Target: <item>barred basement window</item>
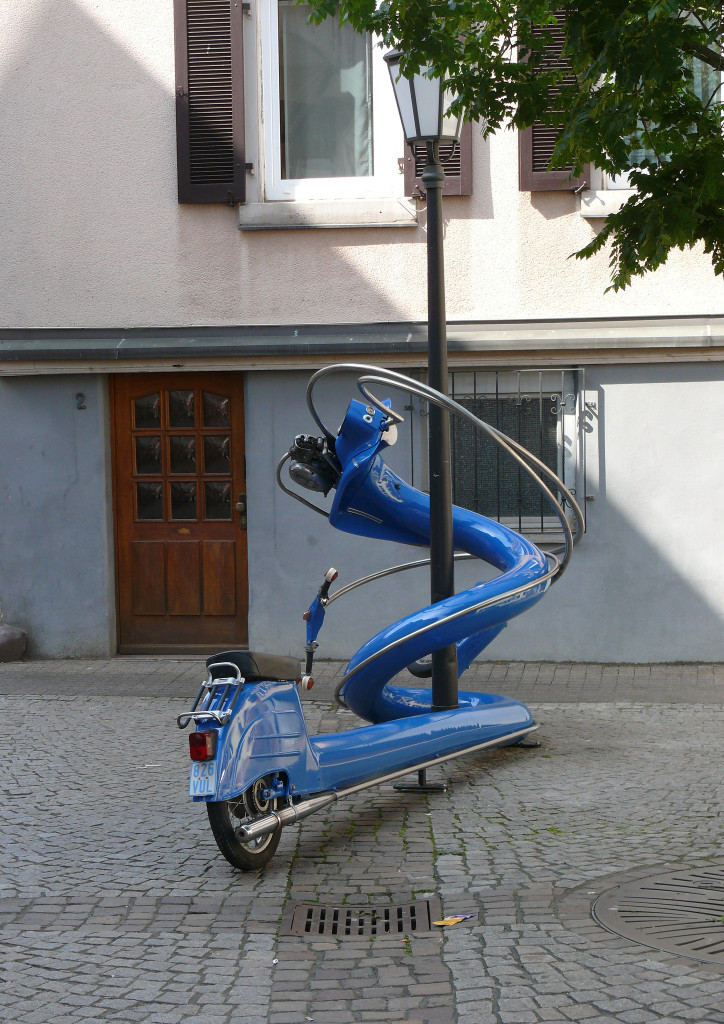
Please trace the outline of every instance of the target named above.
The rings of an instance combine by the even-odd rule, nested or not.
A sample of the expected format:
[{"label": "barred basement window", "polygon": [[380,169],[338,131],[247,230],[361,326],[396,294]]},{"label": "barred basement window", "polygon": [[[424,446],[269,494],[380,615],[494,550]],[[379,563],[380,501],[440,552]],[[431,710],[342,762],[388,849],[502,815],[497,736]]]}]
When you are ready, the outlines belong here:
[{"label": "barred basement window", "polygon": [[[519,442],[559,476],[574,494],[585,493],[585,434],[582,428],[582,397],[585,392],[584,370],[563,369],[559,370],[457,371],[450,374],[450,396],[474,414]],[[526,535],[554,539],[561,534],[560,525],[548,502],[525,473],[494,441],[458,417],[451,417],[451,434],[453,503],[490,517]]]}]

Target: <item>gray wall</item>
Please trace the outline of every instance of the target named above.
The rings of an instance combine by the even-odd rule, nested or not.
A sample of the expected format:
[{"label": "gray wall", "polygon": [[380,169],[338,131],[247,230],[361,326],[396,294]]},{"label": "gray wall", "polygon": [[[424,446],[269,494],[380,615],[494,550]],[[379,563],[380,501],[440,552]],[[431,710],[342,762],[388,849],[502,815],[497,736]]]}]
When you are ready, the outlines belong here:
[{"label": "gray wall", "polygon": [[[332,566],[339,570],[339,586],[388,565],[424,556],[420,549],[358,538],[332,529],[326,519],[294,501],[277,487],[274,468],[297,433],[319,433],[306,407],[305,390],[310,373],[253,373],[246,377],[247,471],[249,514],[250,646],[282,653],[302,654],[305,637],[302,615],[314,597],[326,570]],[[362,588],[331,606],[319,638],[319,657],[348,657],[364,640],[407,611],[423,606],[429,587],[424,569],[408,576]],[[358,396],[353,377],[319,385],[319,411],[334,431],[339,426],[349,399]],[[399,442],[389,452],[388,463],[409,480],[412,470],[412,451],[410,441],[410,417],[420,417],[414,410],[403,413],[408,419],[400,428]],[[326,498],[313,492],[304,492],[306,497],[329,508],[333,494]],[[420,462],[419,449],[415,454],[416,477]]]},{"label": "gray wall", "polygon": [[[6,621],[25,629],[29,633],[28,652],[29,656],[104,657],[115,651],[115,623],[107,386],[104,378],[87,375],[4,378],[0,380],[0,503],[3,513],[0,534],[0,604]],[[86,409],[78,409],[77,393],[84,393]]]},{"label": "gray wall", "polygon": [[[588,436],[588,530],[567,573],[535,609],[513,622],[486,652],[491,660],[724,661],[724,544],[720,519],[724,503],[724,366],[714,363],[701,365],[597,367],[587,369],[587,398],[593,405]],[[0,538],[0,605],[7,621],[28,629],[32,656],[107,656],[115,650],[112,510],[106,379],[88,375],[0,379],[0,492],[2,515]],[[306,373],[247,374],[247,482],[249,501],[250,646],[301,656],[305,638],[302,614],[314,596],[324,571],[334,564],[343,584],[384,566],[418,557],[419,549],[387,545],[337,532],[323,519],[278,490],[273,469],[297,432],[317,433],[305,404]],[[428,572],[417,570],[361,589],[331,606],[320,639],[319,657],[348,658],[364,641],[393,620],[428,603]],[[388,459],[398,472],[422,486],[419,438],[424,422],[415,408],[404,412],[408,419]],[[336,429],[354,388],[340,382],[334,401],[320,390],[320,406]],[[486,573],[473,563],[457,567],[458,589]],[[84,392],[86,409],[77,409],[76,393]]]},{"label": "gray wall", "polygon": [[[586,660],[606,662],[715,661],[724,659],[724,543],[721,514],[724,507],[724,366],[715,363],[699,365],[600,367],[587,368],[587,398],[591,403],[587,449],[588,530],[567,573],[534,610],[513,621],[486,652],[489,659]],[[307,374],[257,374],[247,377],[248,454],[250,507],[251,639],[259,648],[300,653],[305,638],[300,615],[311,600],[324,570],[334,563],[342,584],[387,564],[416,557],[416,550],[346,536],[331,529],[325,520],[285,497],[274,484],[273,467],[297,431],[315,432],[303,400]],[[393,619],[427,603],[428,585],[424,569],[364,588],[331,607],[320,638],[319,656],[348,658],[360,644]],[[409,468],[409,438],[404,431],[399,445],[389,455],[403,475]],[[485,577],[478,565],[457,568],[457,588]],[[341,403],[329,420],[339,423]]]}]

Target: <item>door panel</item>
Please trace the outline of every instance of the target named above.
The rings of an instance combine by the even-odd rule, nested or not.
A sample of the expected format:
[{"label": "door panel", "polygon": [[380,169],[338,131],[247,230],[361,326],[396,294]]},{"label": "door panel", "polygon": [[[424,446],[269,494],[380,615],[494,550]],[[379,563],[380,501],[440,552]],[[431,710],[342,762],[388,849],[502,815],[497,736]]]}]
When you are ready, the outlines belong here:
[{"label": "door panel", "polygon": [[207,615],[234,615],[236,610],[236,596],[234,590],[222,586],[222,581],[234,574],[236,553],[234,541],[208,541],[203,544],[203,597],[204,607]]},{"label": "door panel", "polygon": [[165,611],[165,587],[164,546],[163,542],[132,541],[131,546],[131,566],[130,581],[132,597],[132,611],[134,615],[163,615]]},{"label": "door panel", "polygon": [[203,650],[223,645],[247,645],[248,592],[245,505],[240,515],[236,505],[245,497],[243,385],[242,374],[164,374],[118,375],[112,379],[112,401],[119,647],[121,651]]}]

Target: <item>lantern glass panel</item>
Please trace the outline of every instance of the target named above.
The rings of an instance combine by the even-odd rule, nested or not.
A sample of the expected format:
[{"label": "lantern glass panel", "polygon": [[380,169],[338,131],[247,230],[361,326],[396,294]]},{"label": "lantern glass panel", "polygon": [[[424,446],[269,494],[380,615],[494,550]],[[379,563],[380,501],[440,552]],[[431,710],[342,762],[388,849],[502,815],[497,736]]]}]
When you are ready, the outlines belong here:
[{"label": "lantern glass panel", "polygon": [[413,83],[417,105],[418,116],[421,138],[434,139],[439,137],[441,129],[440,118],[440,79],[428,79],[424,74],[414,76]]}]

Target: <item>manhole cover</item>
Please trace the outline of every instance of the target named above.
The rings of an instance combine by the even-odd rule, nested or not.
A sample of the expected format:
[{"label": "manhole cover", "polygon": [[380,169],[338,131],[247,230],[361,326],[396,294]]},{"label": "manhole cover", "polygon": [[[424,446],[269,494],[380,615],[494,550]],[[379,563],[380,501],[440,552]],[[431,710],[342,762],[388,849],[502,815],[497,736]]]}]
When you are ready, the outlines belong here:
[{"label": "manhole cover", "polygon": [[281,934],[311,937],[330,936],[341,939],[348,938],[369,937],[382,934],[415,934],[432,931],[432,922],[441,918],[441,905],[437,898],[407,904],[387,905],[379,907],[339,905],[335,906],[307,903],[290,904],[285,910],[281,926]]},{"label": "manhole cover", "polygon": [[600,896],[593,905],[593,916],[601,925],[614,933],[651,947],[702,961],[724,964],[724,866],[698,869],[682,869],[624,884]]}]

